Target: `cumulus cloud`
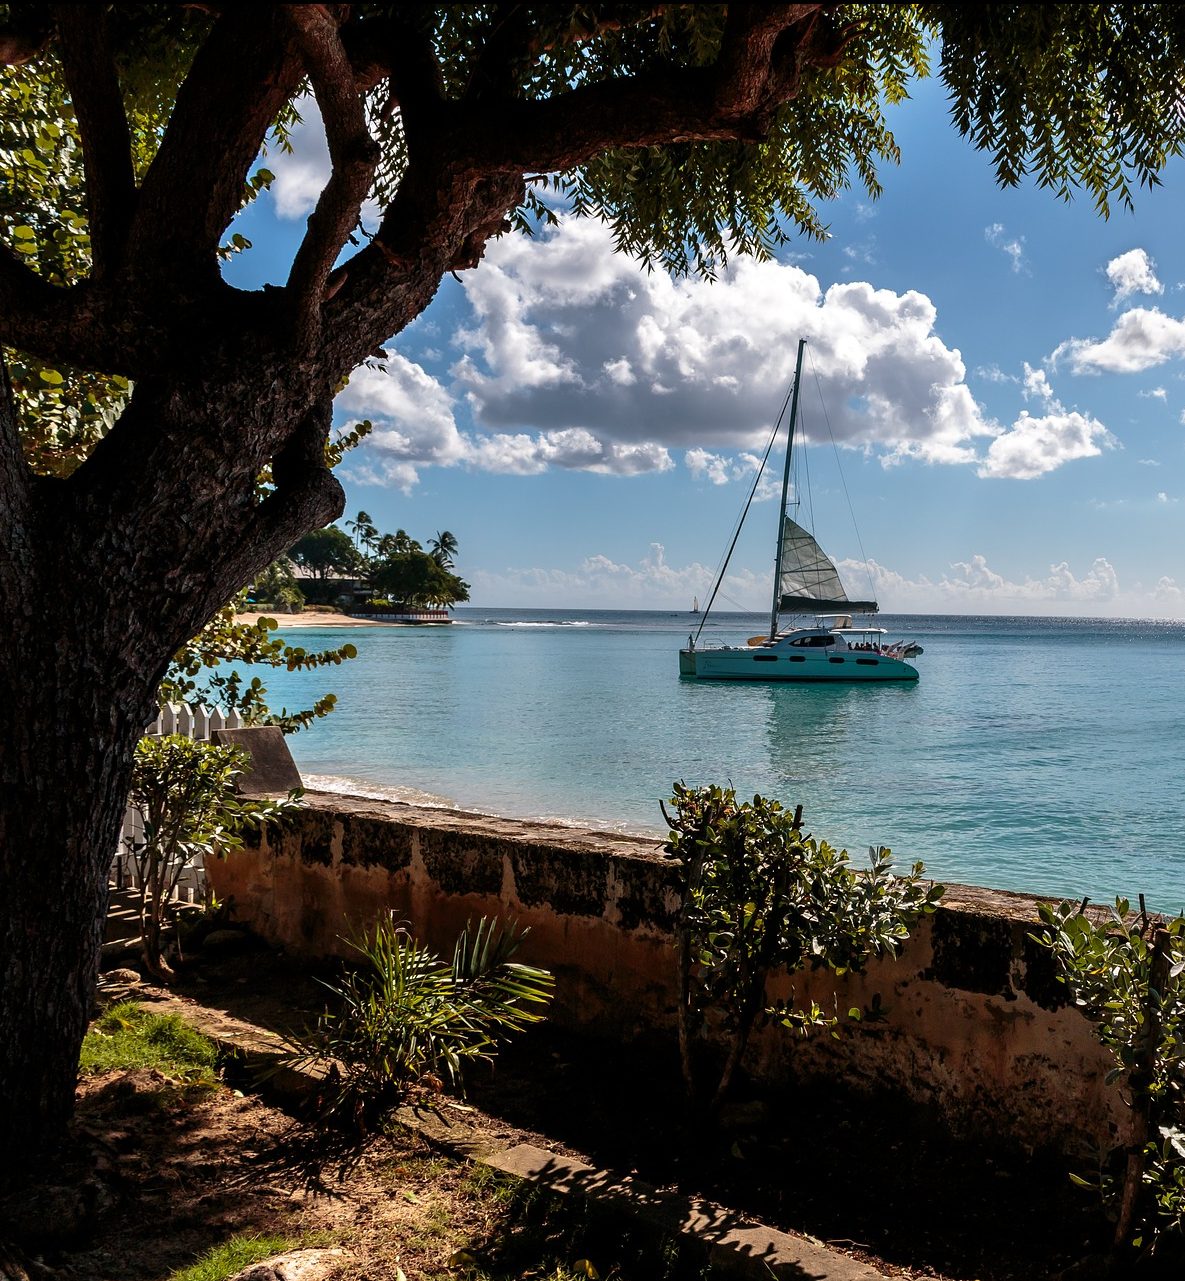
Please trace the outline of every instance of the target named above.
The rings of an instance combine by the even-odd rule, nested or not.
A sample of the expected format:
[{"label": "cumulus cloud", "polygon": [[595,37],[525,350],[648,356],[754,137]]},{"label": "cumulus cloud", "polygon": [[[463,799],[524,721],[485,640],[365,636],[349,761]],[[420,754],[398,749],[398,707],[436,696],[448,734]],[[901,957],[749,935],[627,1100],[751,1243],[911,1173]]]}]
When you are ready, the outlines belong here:
[{"label": "cumulus cloud", "polygon": [[1156,387],[1149,389],[1140,391],[1136,394],[1141,398],[1157,399],[1163,402],[1167,400],[1167,390],[1163,387]]},{"label": "cumulus cloud", "polygon": [[[838,567],[846,584],[865,584],[871,575],[871,589],[886,613],[958,613],[1064,615],[1124,614],[1128,616],[1180,617],[1185,613],[1185,592],[1172,577],[1163,576],[1151,584],[1122,584],[1117,571],[1107,557],[1097,556],[1083,572],[1064,561],[1049,565],[1046,572],[1012,578],[995,570],[983,554],[974,554],[932,575],[910,577],[877,562],[840,561]],[[695,594],[705,603],[714,572],[696,561],[682,567],[668,563],[664,546],[654,542],[638,561],[620,561],[601,554],[590,554],[575,568],[514,567],[496,571],[478,570],[469,574],[475,600],[510,607],[593,608],[652,608],[686,609]],[[744,568],[731,570],[717,599],[716,608],[762,611],[768,608],[769,575]]]},{"label": "cumulus cloud", "polygon": [[1027,265],[1024,255],[1024,236],[1009,237],[1003,224],[994,223],[985,228],[985,239],[1009,258],[1013,272],[1018,273],[1027,271]]},{"label": "cumulus cloud", "polygon": [[992,442],[983,461],[977,469],[977,475],[987,478],[1033,479],[1055,469],[1068,461],[1100,455],[1102,445],[1114,445],[1113,437],[1099,420],[1074,412],[1061,411],[1057,411],[1038,418],[1023,412],[1009,431]]},{"label": "cumulus cloud", "polygon": [[[618,562],[602,554],[590,554],[575,569],[524,567],[493,571],[477,570],[467,575],[475,601],[495,601],[507,607],[596,608],[653,608],[687,609],[694,595],[705,601],[713,580],[712,568],[695,562],[682,567],[668,564],[664,545],[653,542],[644,556],[635,563]],[[768,576],[761,578],[743,569],[730,575],[725,588],[730,597],[737,597],[721,607],[760,608],[769,592]]]},{"label": "cumulus cloud", "polygon": [[[934,579],[926,576],[910,579],[873,561],[869,565],[878,599],[887,612],[1024,613],[1090,613],[1105,605],[1112,605],[1122,596],[1117,572],[1106,558],[1097,557],[1083,576],[1079,578],[1065,561],[1050,566],[1047,575],[1012,580],[992,568],[983,554],[975,554],[965,561],[956,561]],[[841,572],[853,568],[848,562],[842,563]]]},{"label": "cumulus cloud", "polygon": [[1059,345],[1050,358],[1054,364],[1063,357],[1068,357],[1073,371],[1077,373],[1102,371],[1124,373],[1140,372],[1185,354],[1185,322],[1169,316],[1155,308],[1132,308],[1119,317],[1110,334],[1103,341],[1071,339]]},{"label": "cumulus cloud", "polygon": [[[595,221],[570,219],[535,239],[509,236],[491,245],[482,267],[462,280],[473,318],[452,336],[457,358],[437,379],[405,358],[388,360],[389,373],[356,376],[341,404],[376,423],[376,434],[363,451],[375,476],[388,472],[402,485],[417,462],[526,473],[562,466],[625,475],[670,468],[677,449],[694,476],[715,485],[752,475],[749,456],[764,446],[791,379],[799,335],[809,341],[800,423],[805,439],[826,439],[828,427],[838,443],[878,454],[883,461],[977,466],[985,476],[1037,476],[1071,459],[1095,454],[1106,429],[1085,416],[1055,423],[1053,392],[1045,372],[1026,367],[1025,395],[1043,402],[1043,418],[1022,417],[1010,428],[988,417],[968,387],[962,355],[937,337],[935,305],[923,293],[878,289],[868,282],[840,282],[825,288],[800,265],[739,260],[715,283],[649,274],[636,261],[613,252],[611,233]],[[396,391],[380,395],[380,379],[394,378]]]},{"label": "cumulus cloud", "polygon": [[390,350],[382,366],[357,369],[337,401],[339,407],[376,424],[359,459],[348,464],[345,473],[362,482],[392,484],[406,491],[416,485],[420,466],[470,464],[483,470],[509,474],[537,474],[554,467],[627,475],[670,470],[675,464],[666,447],[651,442],[617,443],[603,441],[582,427],[532,433],[462,433],[457,424],[453,397],[423,367]]},{"label": "cumulus cloud", "polygon": [[1112,306],[1116,306],[1134,294],[1160,294],[1164,292],[1164,286],[1156,276],[1154,264],[1143,248],[1135,248],[1106,263],[1105,274],[1115,291]]},{"label": "cumulus cloud", "polygon": [[1047,375],[1044,370],[1031,366],[1025,361],[1023,383],[1025,400],[1037,399],[1047,404],[1053,402],[1055,397]]}]

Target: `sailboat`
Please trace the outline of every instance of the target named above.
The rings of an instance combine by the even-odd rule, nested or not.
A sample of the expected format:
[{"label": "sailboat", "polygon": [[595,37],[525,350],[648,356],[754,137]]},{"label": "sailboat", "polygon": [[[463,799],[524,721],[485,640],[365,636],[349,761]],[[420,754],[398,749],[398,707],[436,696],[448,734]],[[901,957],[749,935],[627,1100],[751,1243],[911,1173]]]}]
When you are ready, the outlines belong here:
[{"label": "sailboat", "polygon": [[[697,647],[696,642],[704,624],[680,652],[680,676],[705,680],[797,682],[917,681],[920,673],[906,659],[921,653],[920,645],[887,643],[885,629],[873,625],[853,626],[852,614],[876,615],[879,608],[877,601],[849,599],[835,564],[810,533],[795,521],[787,510],[805,339],[799,341],[790,406],[787,445],[780,504],[772,605],[769,634],[751,637],[747,645]],[[780,629],[781,614],[813,616],[813,625]],[[729,562],[727,555],[704,614],[705,622]]]},{"label": "sailboat", "polygon": [[699,614],[700,610],[698,596],[693,596],[693,603],[690,612],[694,615]]}]

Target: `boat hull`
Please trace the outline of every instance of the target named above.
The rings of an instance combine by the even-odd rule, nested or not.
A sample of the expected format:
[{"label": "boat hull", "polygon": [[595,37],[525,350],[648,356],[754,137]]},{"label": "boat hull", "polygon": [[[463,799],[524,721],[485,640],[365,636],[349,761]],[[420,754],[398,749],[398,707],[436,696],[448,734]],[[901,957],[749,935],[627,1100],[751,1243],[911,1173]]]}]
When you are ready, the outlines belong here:
[{"label": "boat hull", "polygon": [[760,648],[723,647],[703,650],[681,649],[680,654],[680,676],[703,680],[811,683],[916,681],[919,677],[918,670],[908,663],[886,655],[855,651],[842,652],[772,653]]}]

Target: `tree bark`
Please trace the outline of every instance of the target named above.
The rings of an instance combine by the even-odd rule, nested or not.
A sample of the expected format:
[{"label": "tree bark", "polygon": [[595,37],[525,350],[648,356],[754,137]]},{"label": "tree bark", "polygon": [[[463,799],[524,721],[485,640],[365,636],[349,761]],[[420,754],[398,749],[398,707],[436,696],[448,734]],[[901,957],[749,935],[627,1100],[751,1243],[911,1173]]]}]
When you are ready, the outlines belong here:
[{"label": "tree bark", "polygon": [[[323,465],[329,406],[294,369],[288,379],[292,395],[277,395],[262,409],[243,408],[242,370],[210,361],[212,380],[197,388],[170,379],[139,388],[125,418],[122,450],[110,438],[67,480],[33,477],[13,447],[14,419],[0,386],[0,606],[7,639],[0,654],[0,880],[5,896],[0,922],[0,1151],[36,1152],[39,1142],[61,1135],[72,1112],[79,1050],[91,1008],[107,904],[107,879],[129,790],[134,746],[156,709],[156,691],[172,656],[233,593],[310,527],[323,525],[342,512],[342,490]],[[261,501],[255,479],[270,453],[277,487]]]},{"label": "tree bark", "polygon": [[0,1151],[35,1154],[40,1139],[61,1133],[71,1115],[80,1047],[92,1003],[107,902],[107,880],[125,806],[134,746],[146,721],[142,711],[153,702],[151,687],[112,698],[107,683],[82,654],[58,646],[51,631],[25,645],[7,646],[0,662],[0,679],[6,692],[0,712],[0,879],[6,893],[0,921],[0,1054]]}]

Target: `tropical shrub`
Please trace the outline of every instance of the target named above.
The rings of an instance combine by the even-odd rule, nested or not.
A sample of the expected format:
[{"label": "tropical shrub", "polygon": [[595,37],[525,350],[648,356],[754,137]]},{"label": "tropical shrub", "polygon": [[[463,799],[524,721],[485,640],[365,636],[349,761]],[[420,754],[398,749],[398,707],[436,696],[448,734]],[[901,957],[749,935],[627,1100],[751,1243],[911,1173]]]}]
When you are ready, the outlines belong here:
[{"label": "tropical shrub", "polygon": [[243,832],[282,819],[300,807],[296,793],[283,800],[237,796],[234,782],[251,764],[246,750],[173,735],[144,737],[136,748],[130,802],[142,815],[143,833],[131,846],[139,892],[140,927],[146,968],[157,978],[168,983],[175,975],[163,956],[163,935],[177,886],[183,873],[198,858],[222,857],[243,844]]},{"label": "tropical shrub", "polygon": [[[905,876],[892,875],[891,851],[883,847],[870,849],[870,866],[858,870],[850,866],[848,853],[803,832],[801,805],[791,813],[775,800],[754,796],[752,802],[737,802],[734,789],[674,785],[670,807],[661,806],[670,830],[663,851],[675,869],[680,901],[677,934],[679,957],[679,1047],[687,1098],[714,1111],[722,1104],[757,1023],[771,1020],[804,1034],[823,1027],[837,1035],[839,1010],[828,1013],[816,1004],[770,1003],[765,989],[771,972],[826,968],[838,975],[862,971],[869,958],[898,950],[918,916],[933,912],[944,887],[922,881],[923,865],[916,862]],[[703,1080],[705,1055],[697,1052],[708,1030],[723,1037],[726,1047],[724,1062],[711,1083]],[[860,1019],[860,1009],[847,1010],[849,1019]]]},{"label": "tropical shrub", "polygon": [[321,1104],[322,1116],[339,1116],[365,1130],[377,1116],[399,1104],[413,1084],[422,1083],[438,1090],[448,1086],[463,1090],[463,1064],[475,1060],[492,1061],[500,1042],[544,1018],[539,1009],[551,1000],[553,983],[550,972],[512,960],[527,932],[485,918],[467,925],[458,937],[451,960],[446,961],[418,942],[406,926],[389,914],[380,917],[371,930],[349,941],[362,962],[336,982],[325,983],[335,1000],[289,1062],[296,1064],[320,1063],[328,1072]]},{"label": "tropical shrub", "polygon": [[1120,898],[1094,921],[1086,914],[1086,903],[1039,904],[1043,929],[1031,937],[1051,952],[1075,1004],[1092,1020],[1098,1041],[1110,1051],[1115,1065],[1107,1080],[1123,1087],[1131,1116],[1128,1140],[1090,1175],[1072,1175],[1076,1183],[1095,1189],[1115,1221],[1113,1247],[1117,1252],[1129,1247],[1153,1253],[1163,1232],[1180,1234],[1185,1224],[1185,1130],[1182,1123],[1185,1087],[1185,918],[1152,917],[1145,911],[1131,913],[1129,900]]}]

